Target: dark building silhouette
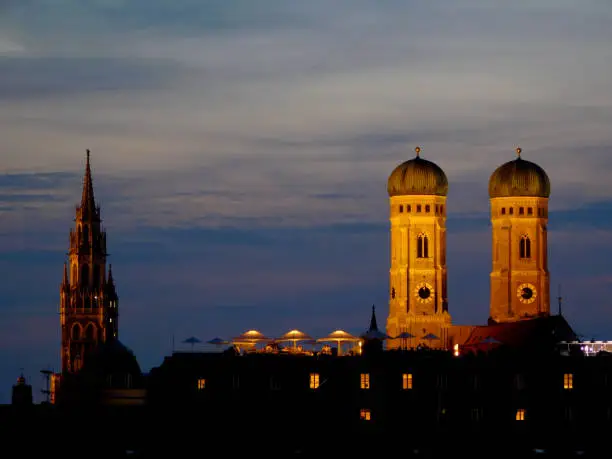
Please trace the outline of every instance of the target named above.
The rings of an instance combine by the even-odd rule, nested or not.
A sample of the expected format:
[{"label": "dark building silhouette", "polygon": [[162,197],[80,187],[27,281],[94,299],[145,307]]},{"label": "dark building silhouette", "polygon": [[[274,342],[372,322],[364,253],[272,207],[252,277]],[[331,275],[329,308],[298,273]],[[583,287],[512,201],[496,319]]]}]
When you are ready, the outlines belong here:
[{"label": "dark building silhouette", "polygon": [[32,386],[26,383],[25,377],[21,374],[16,383],[12,389],[12,405],[19,407],[27,406],[31,406],[33,402]]}]

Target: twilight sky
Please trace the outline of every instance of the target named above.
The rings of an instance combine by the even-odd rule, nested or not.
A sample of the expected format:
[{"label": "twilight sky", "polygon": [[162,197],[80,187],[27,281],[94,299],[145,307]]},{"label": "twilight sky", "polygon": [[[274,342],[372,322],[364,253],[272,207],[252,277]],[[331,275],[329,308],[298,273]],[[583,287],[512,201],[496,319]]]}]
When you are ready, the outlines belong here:
[{"label": "twilight sky", "polygon": [[493,169],[514,157],[515,145],[523,147],[523,157],[544,166],[552,182],[549,232],[552,297],[561,283],[566,316],[577,332],[598,339],[612,339],[612,312],[607,301],[612,293],[612,181],[608,178],[612,165],[612,5],[609,1],[395,0],[0,0],[0,403],[10,401],[10,388],[22,367],[38,392],[41,388],[40,368],[59,366],[59,286],[75,205],[79,202],[85,149],[91,149],[96,195],[101,205],[120,301],[120,339],[135,352],[145,372],[171,352],[171,339],[231,337],[253,327],[273,336],[297,327],[317,337],[339,327],[358,334],[367,326],[371,304],[377,304],[381,326],[387,317],[388,223],[386,177],[397,164],[413,156],[414,145],[445,170],[450,181],[448,231],[449,308],[456,324],[481,324],[488,318],[490,254],[487,183]]}]

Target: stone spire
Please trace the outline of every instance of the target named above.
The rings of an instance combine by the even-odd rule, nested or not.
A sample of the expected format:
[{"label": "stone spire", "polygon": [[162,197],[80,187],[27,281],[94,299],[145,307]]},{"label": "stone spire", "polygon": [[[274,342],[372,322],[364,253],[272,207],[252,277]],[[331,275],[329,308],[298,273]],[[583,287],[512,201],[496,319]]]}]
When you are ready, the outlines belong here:
[{"label": "stone spire", "polygon": [[376,317],[375,312],[375,305],[372,305],[372,312],[369,330],[367,331],[373,331],[378,330]]},{"label": "stone spire", "polygon": [[81,212],[82,218],[87,219],[97,215],[97,211],[95,201],[91,170],[90,159],[90,150],[86,150],[86,162],[85,173],[83,181],[83,186],[81,206]]}]

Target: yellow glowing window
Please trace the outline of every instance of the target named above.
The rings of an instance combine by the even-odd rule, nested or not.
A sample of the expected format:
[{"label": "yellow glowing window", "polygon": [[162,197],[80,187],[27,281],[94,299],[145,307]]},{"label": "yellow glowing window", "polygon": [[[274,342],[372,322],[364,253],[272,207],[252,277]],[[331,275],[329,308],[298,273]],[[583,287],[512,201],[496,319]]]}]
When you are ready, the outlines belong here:
[{"label": "yellow glowing window", "polygon": [[516,421],[524,421],[525,419],[525,409],[518,409],[515,417]]},{"label": "yellow glowing window", "polygon": [[370,421],[371,419],[371,410],[369,409],[361,409],[360,412],[360,419],[364,421]]},{"label": "yellow glowing window", "polygon": [[361,381],[360,385],[361,389],[370,389],[370,375],[367,373],[362,373],[361,376]]},{"label": "yellow glowing window", "polygon": [[311,373],[310,376],[310,389],[318,389],[320,385],[320,375],[317,373]]},{"label": "yellow glowing window", "polygon": [[411,374],[403,374],[402,377],[402,386],[403,390],[408,390],[413,389],[413,375]]},{"label": "yellow glowing window", "polygon": [[573,374],[569,373],[565,373],[563,379],[563,385],[564,389],[569,390],[573,389]]},{"label": "yellow glowing window", "polygon": [[202,390],[206,388],[206,379],[200,378],[197,382],[197,386],[198,390]]}]

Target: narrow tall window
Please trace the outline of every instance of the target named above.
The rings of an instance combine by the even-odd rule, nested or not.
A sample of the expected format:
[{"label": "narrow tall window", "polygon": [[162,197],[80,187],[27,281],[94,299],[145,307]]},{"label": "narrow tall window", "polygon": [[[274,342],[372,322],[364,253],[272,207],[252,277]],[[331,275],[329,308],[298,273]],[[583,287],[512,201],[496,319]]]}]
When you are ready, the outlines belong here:
[{"label": "narrow tall window", "polygon": [[361,409],[360,412],[360,420],[365,421],[371,421],[371,410],[369,409]]},{"label": "narrow tall window", "polygon": [[197,389],[200,390],[204,390],[206,387],[206,379],[202,378],[201,378],[197,380]]},{"label": "narrow tall window", "polygon": [[363,373],[361,374],[360,383],[360,388],[363,389],[370,389],[370,377],[369,373]]},{"label": "narrow tall window", "polygon": [[506,213],[506,208],[502,208],[501,211],[501,215],[505,215]]},{"label": "narrow tall window", "polygon": [[426,213],[430,213],[431,207],[430,209],[430,205],[426,205],[425,207],[425,211]]},{"label": "narrow tall window", "polygon": [[573,374],[571,373],[565,373],[563,377],[563,388],[567,390],[569,390],[573,389]]},{"label": "narrow tall window", "polygon": [[317,373],[310,373],[310,386],[309,384],[310,389],[318,389],[320,385],[320,375]]},{"label": "narrow tall window", "polygon": [[533,215],[533,208],[529,207],[528,209],[527,207],[527,214],[529,215]]},{"label": "narrow tall window", "polygon": [[82,287],[88,287],[89,285],[89,266],[86,264],[84,264],[81,269],[81,277],[80,281]]},{"label": "narrow tall window", "polygon": [[509,214],[512,215],[514,214],[514,209],[515,208],[511,207],[509,209]]},{"label": "narrow tall window", "polygon": [[405,206],[401,205],[399,207],[399,212],[402,213],[403,213],[404,207]]},{"label": "narrow tall window", "polygon": [[416,207],[416,212],[420,213],[422,208],[420,204],[419,203]]},{"label": "narrow tall window", "polygon": [[515,417],[516,421],[524,421],[525,419],[525,409],[518,409]]},{"label": "narrow tall window", "polygon": [[520,258],[525,259],[527,259],[531,258],[531,243],[530,239],[527,235],[523,235],[521,238],[519,246],[520,256]]},{"label": "narrow tall window", "polygon": [[519,215],[524,215],[524,209],[525,208],[521,207],[519,209]]},{"label": "narrow tall window", "polygon": [[407,374],[403,374],[402,377],[402,389],[405,390],[409,390],[413,389],[413,375],[409,373]]},{"label": "narrow tall window", "polygon": [[428,258],[429,246],[428,236],[421,234],[417,237],[417,258]]},{"label": "narrow tall window", "polygon": [[83,244],[87,246],[89,245],[89,229],[88,225],[83,225],[82,230],[83,236],[82,241],[83,239]]},{"label": "narrow tall window", "polygon": [[412,209],[410,204],[408,204],[407,207],[407,212],[410,213]]}]

